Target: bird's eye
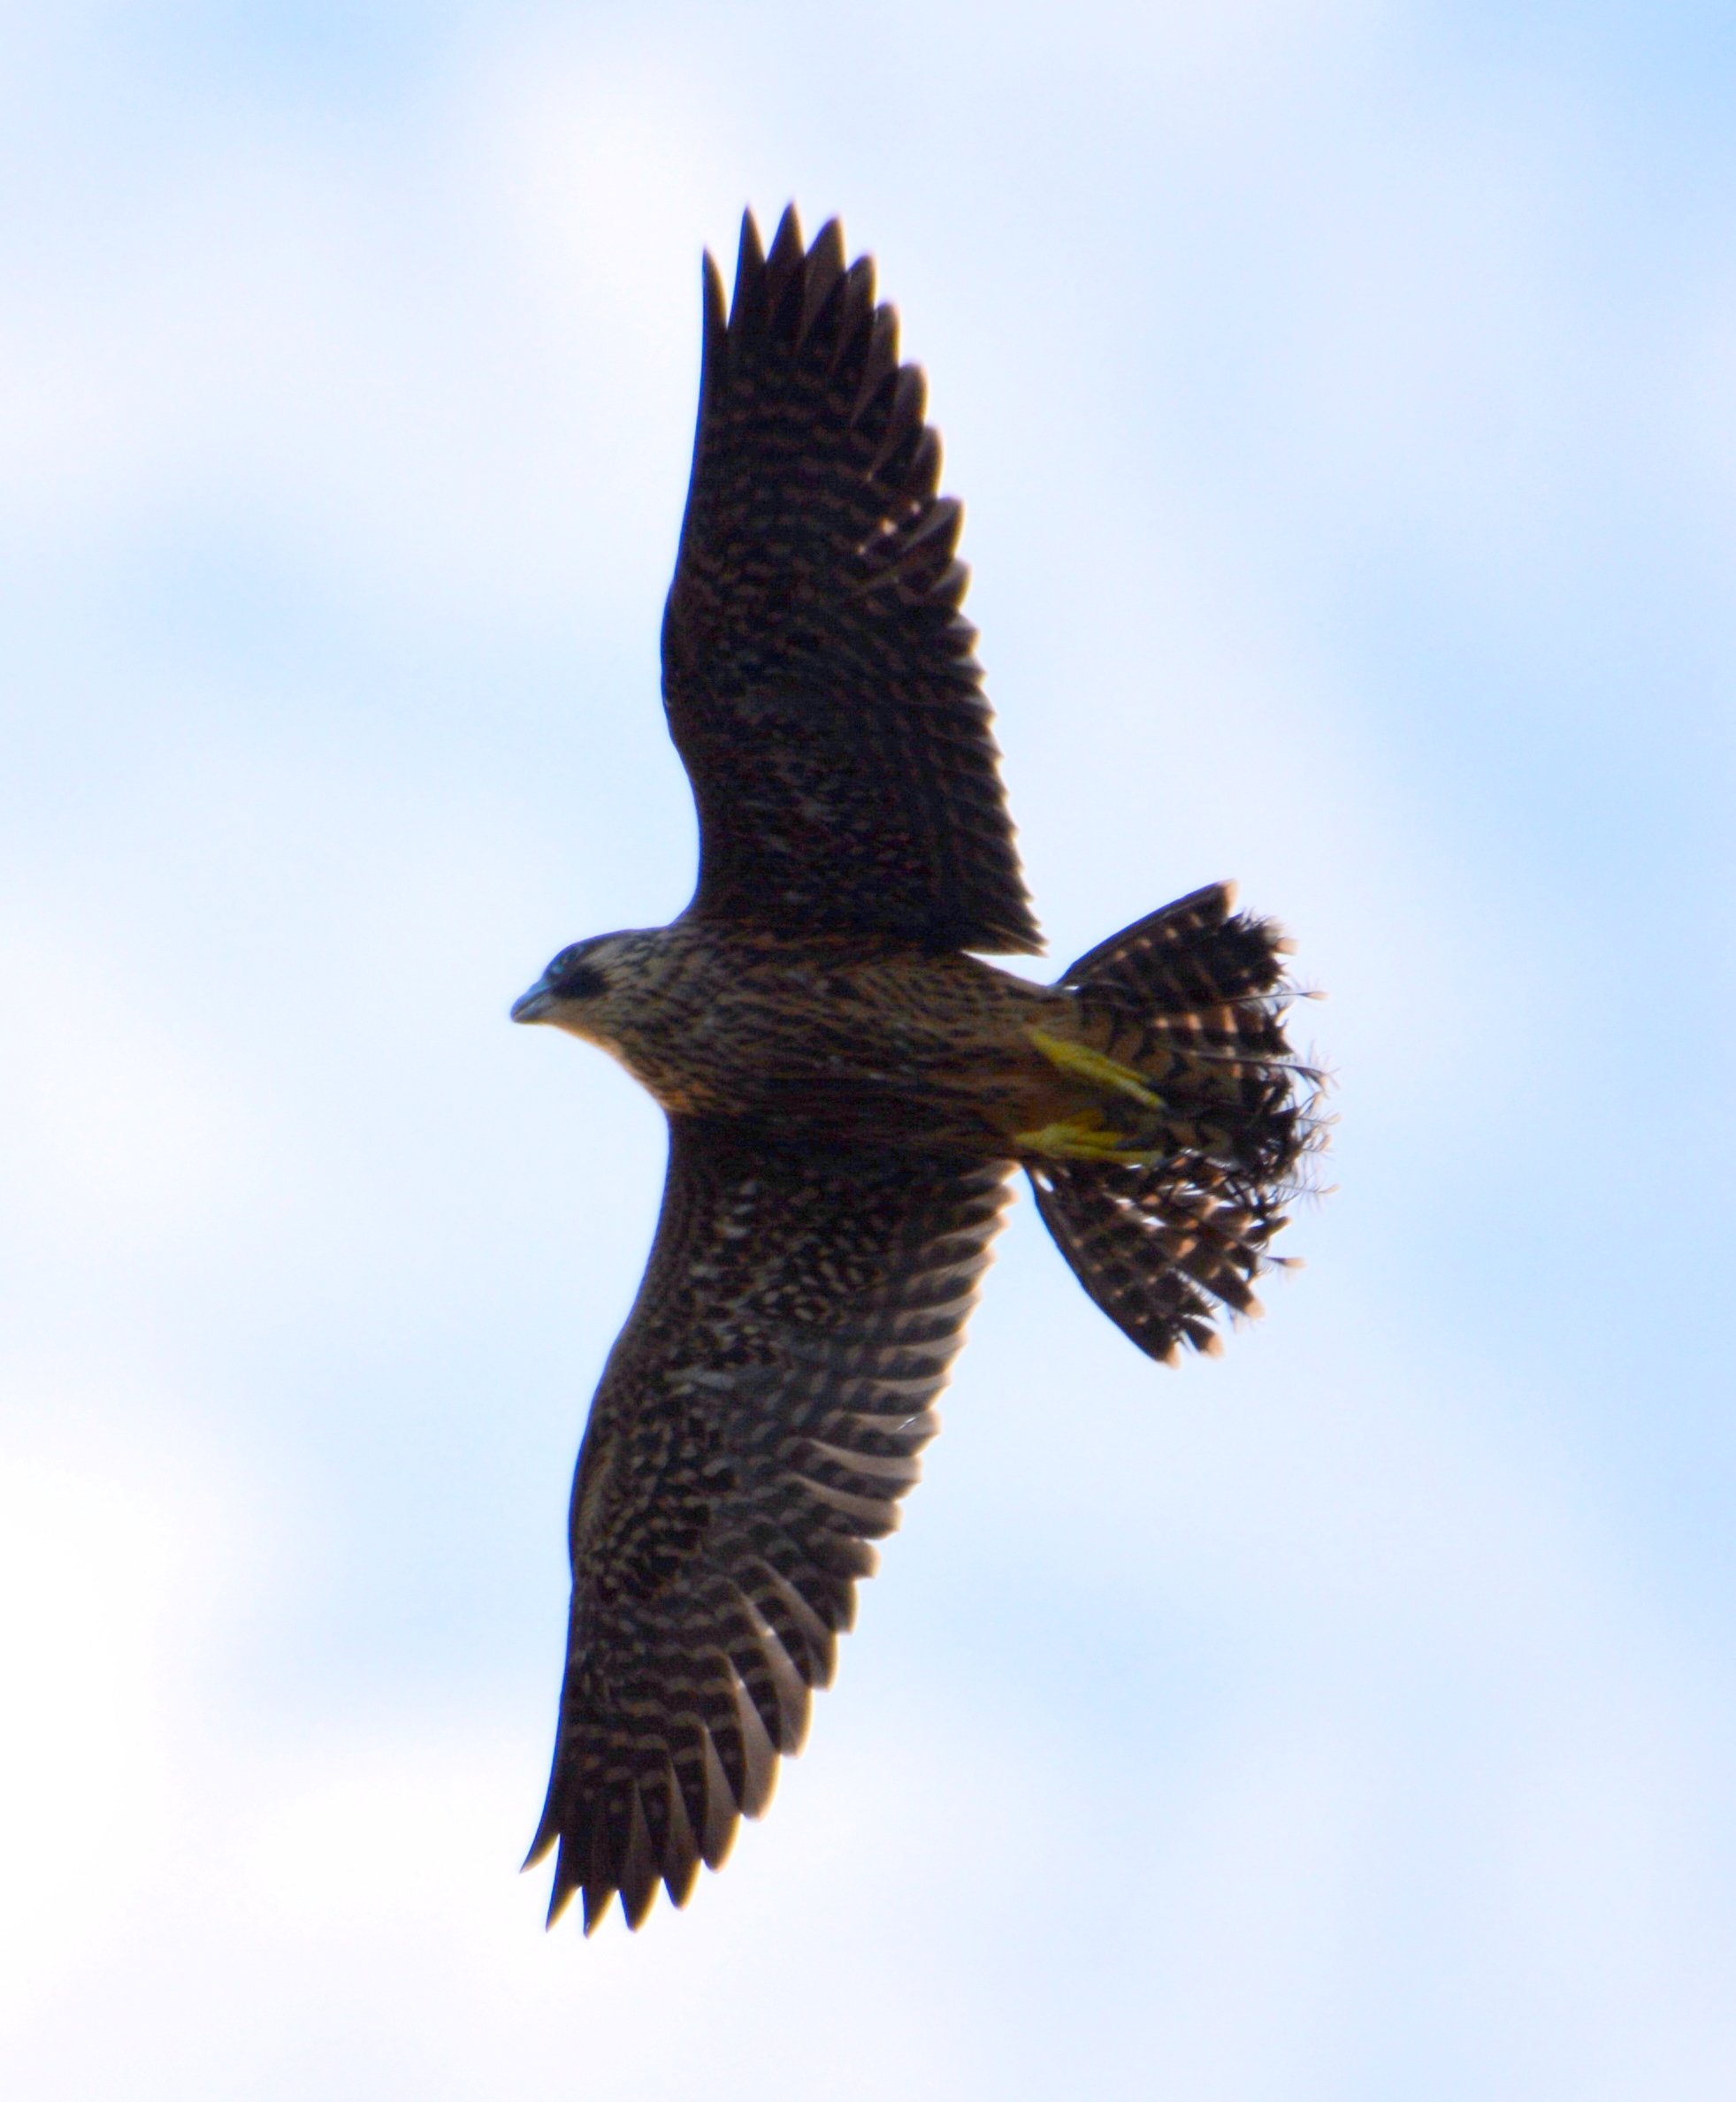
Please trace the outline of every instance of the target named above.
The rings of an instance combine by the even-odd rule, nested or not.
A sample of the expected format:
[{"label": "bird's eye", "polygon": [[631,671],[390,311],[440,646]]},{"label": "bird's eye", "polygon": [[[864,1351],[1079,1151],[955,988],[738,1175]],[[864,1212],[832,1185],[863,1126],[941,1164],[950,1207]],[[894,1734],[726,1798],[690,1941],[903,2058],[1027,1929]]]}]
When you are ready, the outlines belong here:
[{"label": "bird's eye", "polygon": [[550,990],[562,999],[577,1000],[595,997],[606,990],[603,974],[593,964],[582,957],[570,956],[563,952],[550,967],[547,975]]}]

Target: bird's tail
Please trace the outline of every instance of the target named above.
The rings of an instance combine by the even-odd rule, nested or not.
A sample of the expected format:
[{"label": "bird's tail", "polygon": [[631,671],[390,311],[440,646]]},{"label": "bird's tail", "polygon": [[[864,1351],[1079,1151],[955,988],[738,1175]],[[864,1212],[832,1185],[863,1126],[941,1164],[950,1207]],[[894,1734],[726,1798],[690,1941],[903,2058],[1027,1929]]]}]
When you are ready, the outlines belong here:
[{"label": "bird's tail", "polygon": [[1040,1213],[1086,1292],[1134,1342],[1154,1357],[1174,1363],[1182,1343],[1212,1353],[1220,1347],[1214,1322],[1220,1313],[1258,1314],[1250,1280],[1283,1260],[1267,1253],[1270,1240],[1287,1222],[1283,1207],[1304,1188],[1306,1157],[1320,1141],[1319,1073],[1294,1056],[1284,1032],[1284,1012],[1297,993],[1283,975],[1288,946],[1271,922],[1233,913],[1234,888],[1220,884],[1198,891],[1123,929],[1076,961],[1058,982],[1077,997],[1071,1044],[1044,1043],[1058,1064],[1102,1077],[1107,1113],[1082,1119],[1082,1131],[1056,1136],[1052,1157],[1025,1158]]}]

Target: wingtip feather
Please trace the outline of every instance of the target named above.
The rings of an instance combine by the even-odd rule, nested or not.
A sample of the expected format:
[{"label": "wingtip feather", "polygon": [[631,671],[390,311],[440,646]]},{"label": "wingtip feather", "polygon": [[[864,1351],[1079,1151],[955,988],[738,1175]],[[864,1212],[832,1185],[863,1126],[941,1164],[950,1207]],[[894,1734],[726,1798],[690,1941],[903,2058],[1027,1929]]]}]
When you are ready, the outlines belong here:
[{"label": "wingtip feather", "polygon": [[747,334],[762,315],[765,302],[766,259],[753,211],[745,210],[741,225],[733,291],[729,310],[727,329],[732,337],[739,338]]},{"label": "wingtip feather", "polygon": [[798,209],[793,201],[787,204],[780,217],[771,248],[767,256],[768,266],[781,272],[793,267],[803,255],[803,245]]},{"label": "wingtip feather", "polygon": [[707,248],[702,255],[702,344],[705,366],[710,367],[715,345],[726,335],[728,323],[727,298],[721,271],[715,257]]}]

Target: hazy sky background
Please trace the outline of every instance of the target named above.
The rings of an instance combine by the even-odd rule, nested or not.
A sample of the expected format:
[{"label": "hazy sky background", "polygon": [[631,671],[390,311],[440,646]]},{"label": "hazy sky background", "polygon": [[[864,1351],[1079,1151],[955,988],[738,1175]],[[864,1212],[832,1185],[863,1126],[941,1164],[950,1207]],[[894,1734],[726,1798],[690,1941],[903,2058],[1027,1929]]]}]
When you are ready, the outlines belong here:
[{"label": "hazy sky background", "polygon": [[[1731,1404],[1732,568],[1736,535],[1736,16],[1727,5],[1030,5],[22,4],[0,5],[0,2062],[9,2095],[251,2098],[1075,2097],[1190,2102],[1720,2102],[1736,2090],[1736,1454]],[[947,1426],[773,1810],[681,1915],[543,1937],[547,1874],[515,1875],[542,1797],[565,1617],[565,1497],[584,1406],[641,1266],[661,1183],[661,1120],[605,1059],[504,1012],[565,940],[672,914],[692,882],[692,819],[657,705],[655,643],[692,445],[700,249],[792,197],[876,253],[945,439],[1015,814],[1055,967],[1142,911],[1220,875],[1295,930],[1316,1043],[1340,1071],[1335,1196],[1289,1237],[1310,1264],[1220,1363],[1154,1369],[1093,1311],[1021,1204],[944,1408]]]}]

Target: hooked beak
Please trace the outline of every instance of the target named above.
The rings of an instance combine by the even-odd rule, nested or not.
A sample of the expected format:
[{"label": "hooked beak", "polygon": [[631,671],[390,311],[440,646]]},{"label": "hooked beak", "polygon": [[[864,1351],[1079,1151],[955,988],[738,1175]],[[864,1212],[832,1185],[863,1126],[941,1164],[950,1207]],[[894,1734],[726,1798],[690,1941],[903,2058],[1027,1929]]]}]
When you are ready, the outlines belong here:
[{"label": "hooked beak", "polygon": [[554,1004],[554,997],[548,987],[546,975],[514,1003],[510,1010],[510,1020],[519,1023],[536,1023],[547,1020]]}]

